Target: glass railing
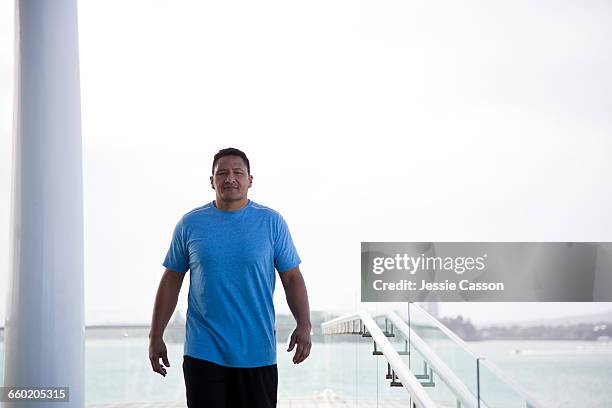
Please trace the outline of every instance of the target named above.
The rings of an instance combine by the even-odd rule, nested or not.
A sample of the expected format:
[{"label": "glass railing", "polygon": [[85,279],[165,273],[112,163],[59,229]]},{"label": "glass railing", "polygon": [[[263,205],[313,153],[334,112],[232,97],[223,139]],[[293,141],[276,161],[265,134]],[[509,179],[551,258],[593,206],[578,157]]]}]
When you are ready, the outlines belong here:
[{"label": "glass railing", "polygon": [[[293,364],[292,360],[295,350],[290,353],[286,352],[287,347],[286,343],[277,343],[278,388],[278,400],[289,406],[300,406],[307,401],[317,400],[322,401],[339,397],[355,399],[355,388],[356,390],[354,371],[356,367],[355,355],[358,354],[353,345],[342,341],[335,342],[321,341],[316,340],[312,345],[310,356],[300,364]],[[344,370],[337,370],[344,366]]]},{"label": "glass railing", "polygon": [[[398,355],[400,361],[411,371],[436,406],[456,408],[461,401],[461,407],[478,406],[464,402],[466,397],[457,392],[457,379],[476,402],[479,396],[481,408],[537,407],[542,406],[492,364],[475,353],[451,331],[417,305],[410,304],[403,316],[390,313],[373,313],[375,325],[385,334],[384,339]],[[278,343],[279,400],[300,400],[345,403],[355,406],[373,406],[380,407],[407,404],[410,400],[410,395],[397,376],[393,377],[393,369],[379,347],[374,348],[374,338],[362,336],[363,327],[355,322],[354,329],[341,334],[323,336],[323,341],[314,343],[311,356],[299,366],[291,363],[292,353],[285,353],[286,345]],[[151,372],[146,353],[147,338],[134,338],[126,332],[107,339],[86,339],[86,403],[124,403],[184,400],[184,386],[182,382],[182,343],[167,343],[172,366],[167,377],[163,378]],[[0,341],[0,384],[3,383],[5,344]],[[409,329],[393,323],[395,317]],[[446,376],[441,368],[447,369]]]},{"label": "glass railing", "polygon": [[477,363],[478,356],[472,352],[462,344],[457,342],[441,324],[435,320],[419,307],[409,303],[407,321],[408,325],[459,379],[467,388],[475,398],[478,394]]},{"label": "glass railing", "polygon": [[[417,305],[411,304],[403,319],[394,312],[376,313],[373,322],[385,335],[384,340],[399,356],[403,365],[409,368],[412,378],[416,378],[435,406],[446,407],[501,408],[519,407],[526,408],[545,407],[492,364],[474,352],[456,335]],[[325,336],[331,344],[342,344],[340,339],[346,339],[343,347],[355,352],[353,359],[338,360],[346,351],[330,356],[330,364],[335,365],[331,370],[354,374],[354,392],[349,383],[329,384],[330,389],[342,389],[348,395],[354,396],[356,406],[372,404],[376,406],[391,406],[394,402],[409,401],[408,391],[397,393],[396,389],[402,389],[401,381],[393,375],[393,369],[380,351],[380,346],[375,347],[372,338],[364,337],[340,323],[338,332],[347,334],[329,334]]]},{"label": "glass railing", "polygon": [[[87,339],[86,344],[86,404],[122,403],[127,404],[160,402],[185,401],[185,392],[182,369],[183,344],[166,341],[171,365],[165,378],[151,371],[147,356],[148,340],[144,338],[133,339],[128,337],[120,339]],[[325,342],[314,342],[309,358],[297,365],[291,361],[295,351],[286,352],[287,346],[285,342],[277,344],[278,388],[278,398],[289,406],[299,406],[303,403],[315,401],[344,401],[353,402],[359,398],[375,398],[376,394],[370,391],[376,387],[374,375],[370,379],[362,377],[376,368],[376,360],[367,352],[368,346],[367,342],[360,343],[347,341],[347,337],[340,336],[335,339],[325,339]]]},{"label": "glass railing", "polygon": [[387,370],[387,363],[383,356],[373,354],[374,348],[372,338],[363,336],[357,333],[353,334],[343,333],[344,334],[327,335],[323,344],[326,362],[325,379],[326,396],[332,402],[358,407],[379,407],[390,406],[394,403],[399,402],[409,403],[411,396],[401,387],[391,387],[385,377]]},{"label": "glass railing", "polygon": [[467,388],[479,401],[479,406],[491,408],[528,407],[544,407],[543,403],[537,400],[519,385],[510,379],[492,363],[471,350],[466,343],[419,306],[412,303],[408,305],[407,322],[412,331],[418,335],[453,372]]},{"label": "glass railing", "polygon": [[456,393],[435,373],[431,364],[428,360],[411,342],[408,336],[392,324],[390,320],[384,315],[379,315],[376,319],[377,323],[382,330],[387,330],[391,336],[389,340],[400,354],[402,359],[420,381],[427,392],[439,407],[456,407],[459,399]]},{"label": "glass railing", "polygon": [[104,339],[86,339],[86,373],[85,380],[86,404],[134,403],[145,402],[168,402],[185,400],[182,373],[182,360],[183,344],[166,341],[168,356],[171,366],[168,370],[168,375],[164,377],[152,372],[148,358],[148,339],[144,338],[121,337]]},{"label": "glass railing", "polygon": [[[371,372],[375,374],[376,382],[376,400],[380,407],[393,406],[405,404],[406,405],[410,403],[410,395],[402,386],[401,381],[394,372],[392,367],[383,354],[379,346],[374,347],[374,341],[370,338],[364,338],[366,341],[366,348],[367,356],[375,361],[375,371]],[[403,345],[400,347],[398,339],[393,334],[389,332],[390,326],[386,327],[375,319],[381,329],[386,336],[385,339],[390,342],[394,350],[398,352],[401,361],[406,367],[408,362],[406,356],[402,354]]]},{"label": "glass railing", "polygon": [[[384,326],[379,328],[376,322],[367,313],[359,313],[354,315],[341,318],[341,321],[334,321],[326,323],[324,329],[326,341],[332,344],[343,341],[345,350],[337,354],[342,355],[348,350],[354,351],[353,362],[347,361],[339,361],[337,356],[330,356],[331,369],[351,376],[354,384],[354,393],[349,392],[351,406],[366,407],[412,406],[410,402],[415,402],[417,407],[438,407],[424,390],[407,366],[408,362],[406,350],[399,347],[394,335],[386,330]],[[327,384],[332,389],[340,389],[337,385]],[[403,341],[400,347],[407,347],[407,342]]]},{"label": "glass railing", "polygon": [[[409,395],[401,388],[391,388],[384,376],[386,365],[382,357],[372,355],[372,339],[356,336],[325,336],[322,341],[314,341],[309,359],[295,366],[291,360],[295,351],[288,353],[284,342],[277,345],[277,361],[279,376],[278,396],[281,406],[302,406],[325,405],[330,402],[340,406],[373,407],[393,406],[388,402],[409,401]],[[186,400],[182,369],[183,343],[166,341],[171,366],[165,378],[151,371],[147,355],[148,340],[143,337],[126,336],[121,330],[111,330],[106,338],[87,338],[85,343],[86,349],[85,383],[86,393],[86,406],[101,404],[136,404],[173,403]],[[4,343],[0,341],[0,385],[3,384],[5,350]]]},{"label": "glass railing", "polygon": [[518,394],[514,388],[498,377],[496,373],[492,372],[490,368],[480,362],[478,372],[479,372],[480,386],[480,400],[488,407],[504,408],[523,407],[528,407],[526,400]]}]

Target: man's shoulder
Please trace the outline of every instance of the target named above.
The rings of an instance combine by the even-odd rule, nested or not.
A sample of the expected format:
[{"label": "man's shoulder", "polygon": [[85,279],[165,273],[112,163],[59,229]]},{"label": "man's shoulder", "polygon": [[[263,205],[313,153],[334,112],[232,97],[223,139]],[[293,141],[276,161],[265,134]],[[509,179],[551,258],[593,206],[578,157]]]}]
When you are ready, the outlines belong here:
[{"label": "man's shoulder", "polygon": [[271,208],[261,204],[251,201],[251,203],[250,207],[253,211],[254,214],[261,216],[267,216],[275,218],[280,218],[281,214],[277,211]]},{"label": "man's shoulder", "polygon": [[207,203],[207,204],[197,207],[189,211],[183,215],[183,222],[188,222],[200,216],[202,216],[211,213],[212,203]]}]

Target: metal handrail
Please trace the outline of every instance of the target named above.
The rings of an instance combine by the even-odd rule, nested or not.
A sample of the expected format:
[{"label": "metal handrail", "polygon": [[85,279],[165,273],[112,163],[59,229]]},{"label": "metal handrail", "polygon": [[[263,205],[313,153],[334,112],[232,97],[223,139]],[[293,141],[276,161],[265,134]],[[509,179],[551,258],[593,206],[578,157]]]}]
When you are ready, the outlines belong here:
[{"label": "metal handrail", "polygon": [[499,380],[517,392],[518,395],[526,401],[528,408],[546,408],[547,406],[516,382],[510,378],[494,364],[486,359],[484,356],[479,355],[470,349],[464,340],[459,337],[435,318],[417,304],[411,302],[410,307],[416,307],[433,325],[439,329],[456,344],[479,361],[479,364],[485,367],[498,377]]},{"label": "metal handrail", "polygon": [[[392,310],[383,314],[384,317],[388,318],[395,327],[403,334],[406,339],[410,339],[410,341],[438,375],[447,385],[451,391],[453,391],[459,401],[466,407],[471,408],[475,408],[479,407],[477,398],[459,378],[435,353],[423,339],[417,334]],[[479,408],[486,408],[483,404]]]},{"label": "metal handrail", "polygon": [[464,351],[469,354],[475,359],[483,357],[474,352],[472,349],[470,349],[466,342],[432,316],[425,310],[415,303],[410,303],[408,307],[416,307],[419,311],[423,313],[426,318],[437,328],[439,329],[448,337],[455,343]]},{"label": "metal handrail", "polygon": [[435,408],[436,404],[428,394],[409,368],[406,365],[380,328],[368,313],[364,311],[357,313],[337,318],[321,324],[322,330],[324,334],[341,334],[345,329],[348,333],[349,323],[353,324],[357,320],[361,321],[372,337],[372,339],[380,348],[387,361],[394,371],[404,387],[410,395],[415,405],[420,408]]}]

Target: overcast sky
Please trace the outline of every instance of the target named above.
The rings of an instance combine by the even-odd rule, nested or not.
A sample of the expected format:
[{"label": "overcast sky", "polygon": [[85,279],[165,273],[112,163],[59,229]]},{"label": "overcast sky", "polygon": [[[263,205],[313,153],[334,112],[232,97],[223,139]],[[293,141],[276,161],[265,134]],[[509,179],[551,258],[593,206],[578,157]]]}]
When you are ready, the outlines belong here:
[{"label": "overcast sky", "polygon": [[[90,0],[79,2],[84,174],[86,322],[148,321],[173,227],[182,214],[215,198],[208,184],[212,155],[222,147],[240,147],[250,156],[254,178],[251,199],[280,211],[288,222],[303,263],[312,309],[350,311],[359,308],[360,241],[611,241],[612,107],[612,3],[605,1],[339,1],[335,0],[234,2]],[[13,69],[13,2],[0,3],[0,265],[8,265]],[[443,312],[468,314],[476,321],[531,319],[611,310],[612,304],[444,305]],[[7,266],[0,268],[0,321],[5,319]],[[276,293],[277,311],[288,312],[280,284]],[[186,286],[178,307],[186,311]]]}]

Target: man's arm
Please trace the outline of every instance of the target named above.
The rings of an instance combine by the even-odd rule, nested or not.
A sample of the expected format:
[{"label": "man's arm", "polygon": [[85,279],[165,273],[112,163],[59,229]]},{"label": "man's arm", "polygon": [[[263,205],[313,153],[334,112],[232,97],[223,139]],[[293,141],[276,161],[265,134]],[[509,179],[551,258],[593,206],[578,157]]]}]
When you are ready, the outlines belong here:
[{"label": "man's arm", "polygon": [[155,301],[151,326],[149,337],[149,357],[153,371],[165,376],[166,372],[165,368],[160,364],[159,359],[161,358],[165,367],[170,367],[169,361],[167,355],[167,349],[163,339],[163,333],[175,309],[184,277],[186,273],[179,273],[166,269],[161,279]]},{"label": "man's arm", "polygon": [[293,363],[298,364],[305,360],[309,355],[311,347],[311,338],[310,334],[311,328],[310,315],[307,291],[303,277],[298,267],[285,272],[279,273],[279,275],[285,291],[287,302],[293,315],[297,322],[297,326],[291,336],[289,347],[287,351],[291,351],[297,344],[297,349],[293,358]]}]

